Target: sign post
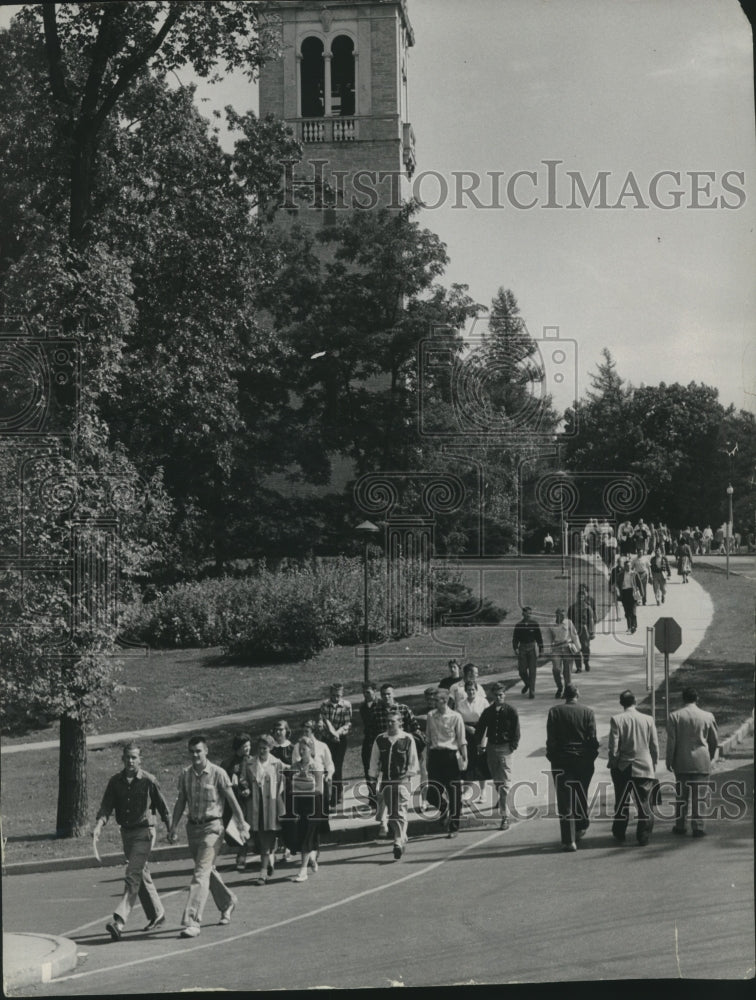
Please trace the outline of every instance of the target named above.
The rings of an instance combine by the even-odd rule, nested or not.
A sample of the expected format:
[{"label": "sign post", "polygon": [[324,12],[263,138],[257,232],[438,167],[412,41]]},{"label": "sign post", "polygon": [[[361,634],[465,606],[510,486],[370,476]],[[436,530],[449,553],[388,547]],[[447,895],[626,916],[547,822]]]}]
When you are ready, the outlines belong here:
[{"label": "sign post", "polygon": [[655,649],[654,645],[655,631],[653,626],[647,626],[646,631],[646,688],[651,691],[651,697],[652,717],[655,721]]},{"label": "sign post", "polygon": [[657,620],[654,627],[656,649],[664,655],[665,685],[665,709],[666,715],[665,724],[668,724],[670,708],[669,701],[669,654],[676,652],[682,642],[682,635],[680,625],[672,617],[664,617]]}]

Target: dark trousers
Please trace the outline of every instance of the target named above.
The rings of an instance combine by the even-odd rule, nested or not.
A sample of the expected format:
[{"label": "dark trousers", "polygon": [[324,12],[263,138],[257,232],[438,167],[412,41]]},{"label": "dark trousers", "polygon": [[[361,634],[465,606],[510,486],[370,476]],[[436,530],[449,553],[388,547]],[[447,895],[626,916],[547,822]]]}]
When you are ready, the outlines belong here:
[{"label": "dark trousers", "polygon": [[534,641],[533,643],[520,643],[517,654],[518,656],[518,669],[519,675],[524,685],[528,686],[531,696],[535,693],[538,649],[537,645]]},{"label": "dark trousers", "polygon": [[637,628],[637,621],[635,599],[633,589],[622,589],[620,592],[620,597],[623,607],[627,623],[629,628]]},{"label": "dark trousers", "polygon": [[620,840],[624,840],[629,820],[629,808],[631,800],[635,802],[638,815],[636,834],[639,843],[647,842],[653,829],[654,819],[650,806],[651,793],[656,783],[654,778],[633,777],[629,767],[624,770],[614,768],[610,771],[615,793],[615,813],[611,833]]},{"label": "dark trousers", "polygon": [[588,813],[588,788],[594,772],[594,762],[590,760],[556,760],[552,762],[552,776],[554,781],[562,844],[569,844],[575,840],[575,832],[587,830],[590,824]]},{"label": "dark trousers", "polygon": [[364,776],[368,786],[369,801],[371,808],[375,811],[378,805],[378,801],[376,789],[376,783],[371,780],[369,776],[369,768],[372,750],[372,742],[365,739],[362,744],[361,751],[361,757],[363,766]]},{"label": "dark trousers", "polygon": [[329,747],[333,759],[334,767],[334,775],[332,785],[330,800],[331,807],[334,807],[343,800],[343,766],[348,744],[346,736],[338,740],[329,742]]},{"label": "dark trousers", "polygon": [[581,655],[576,658],[576,668],[579,673],[584,666],[586,671],[590,671],[590,634],[586,625],[581,625],[577,628],[581,651]]},{"label": "dark trousers", "polygon": [[455,750],[429,748],[427,761],[429,785],[427,799],[431,806],[440,810],[442,823],[449,817],[449,831],[456,831],[459,827],[459,819],[461,811],[461,776]]}]

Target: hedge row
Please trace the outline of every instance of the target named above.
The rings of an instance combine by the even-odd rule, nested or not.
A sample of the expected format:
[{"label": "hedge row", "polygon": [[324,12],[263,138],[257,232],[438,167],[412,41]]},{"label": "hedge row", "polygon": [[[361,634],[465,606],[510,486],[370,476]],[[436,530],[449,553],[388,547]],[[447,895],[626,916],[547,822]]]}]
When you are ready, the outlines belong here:
[{"label": "hedge row", "polygon": [[[128,637],[158,648],[222,646],[234,658],[263,662],[304,659],[334,644],[358,644],[363,636],[363,567],[360,559],[343,557],[282,566],[274,572],[260,564],[254,575],[243,579],[227,577],[177,585],[160,594],[155,600],[130,607],[124,615],[123,630]],[[402,614],[390,616],[394,639],[413,633],[428,623],[415,620],[418,613],[408,609],[426,607],[420,596],[426,587],[416,564],[403,562],[392,567],[392,578],[402,592]],[[435,615],[464,614],[474,610],[476,601],[458,574],[436,570],[431,573]],[[387,588],[383,561],[371,560],[369,583],[370,641],[387,639]],[[500,621],[507,613],[486,602],[475,623]]]}]

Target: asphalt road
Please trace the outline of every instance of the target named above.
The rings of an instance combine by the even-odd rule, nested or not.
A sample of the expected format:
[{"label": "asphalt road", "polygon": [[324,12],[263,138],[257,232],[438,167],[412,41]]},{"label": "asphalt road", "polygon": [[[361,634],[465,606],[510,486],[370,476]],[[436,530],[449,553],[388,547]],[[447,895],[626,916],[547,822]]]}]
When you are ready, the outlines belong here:
[{"label": "asphalt road", "polygon": [[123,885],[117,868],[14,877],[3,879],[4,924],[15,931],[44,931],[74,937],[83,954],[73,975],[24,993],[42,996],[133,994],[198,989],[250,990],[326,986],[341,988],[659,978],[747,979],[754,977],[753,813],[740,820],[712,822],[706,839],[674,838],[668,822],[659,822],[648,847],[614,845],[607,820],[596,819],[576,855],[559,851],[557,821],[545,818],[515,823],[509,833],[464,831],[453,841],[437,835],[412,842],[404,861],[394,862],[386,841],[323,850],[320,871],[302,885],[287,881],[296,869],[286,865],[265,888],[248,885],[252,876],[229,873],[226,882],[238,891],[239,905],[228,928],[217,926],[217,912],[209,899],[201,937],[186,941],[176,937],[191,867],[183,861],[157,865],[154,874],[168,911],[168,929],[152,935],[142,934],[143,916],[136,910],[124,941],[113,945],[103,928]]}]

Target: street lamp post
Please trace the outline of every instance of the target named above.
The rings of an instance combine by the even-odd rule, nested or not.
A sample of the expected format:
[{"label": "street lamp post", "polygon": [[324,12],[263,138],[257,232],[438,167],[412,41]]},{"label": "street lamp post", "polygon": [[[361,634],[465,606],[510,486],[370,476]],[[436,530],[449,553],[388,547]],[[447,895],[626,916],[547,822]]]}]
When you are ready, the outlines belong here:
[{"label": "street lamp post", "polygon": [[355,530],[358,536],[363,540],[363,576],[364,588],[363,595],[364,601],[363,616],[363,643],[364,665],[364,684],[369,683],[369,586],[368,563],[368,546],[370,541],[380,530],[376,525],[369,521],[363,521]]},{"label": "street lamp post", "polygon": [[726,578],[729,579],[729,574],[730,552],[732,535],[733,521],[733,496],[734,490],[731,484],[728,484],[726,492],[728,496],[728,517],[726,539]]}]

